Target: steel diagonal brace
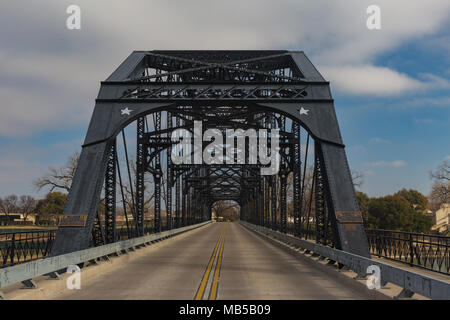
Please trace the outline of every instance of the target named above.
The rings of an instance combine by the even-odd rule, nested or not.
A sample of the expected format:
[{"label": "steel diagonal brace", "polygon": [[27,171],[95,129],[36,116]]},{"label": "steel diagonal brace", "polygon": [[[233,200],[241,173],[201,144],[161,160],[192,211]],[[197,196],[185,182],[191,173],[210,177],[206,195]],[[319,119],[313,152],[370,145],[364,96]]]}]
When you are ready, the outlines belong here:
[{"label": "steel diagonal brace", "polygon": [[235,71],[240,71],[273,77],[289,80],[303,80],[300,78],[278,75],[273,73],[254,70],[240,67],[231,67],[228,65],[265,60],[269,60],[267,59],[283,56],[287,56],[290,54],[286,53],[282,54],[256,58],[254,59],[238,60],[229,62],[221,63],[211,63],[193,59],[185,59],[183,58],[149,52],[148,54],[154,56],[163,57],[169,59],[181,61],[190,63],[195,64],[202,64],[206,66],[204,67],[193,68],[161,74],[144,77],[140,78],[147,80],[147,79],[158,78],[166,76],[173,75],[195,71],[199,71],[215,67],[227,69]]}]

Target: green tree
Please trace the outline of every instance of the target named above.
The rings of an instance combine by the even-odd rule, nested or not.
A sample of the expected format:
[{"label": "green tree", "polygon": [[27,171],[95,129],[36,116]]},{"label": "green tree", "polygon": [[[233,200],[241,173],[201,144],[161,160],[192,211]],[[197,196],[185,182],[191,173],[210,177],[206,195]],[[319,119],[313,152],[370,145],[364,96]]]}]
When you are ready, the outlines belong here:
[{"label": "green tree", "polygon": [[398,195],[402,197],[408,201],[413,208],[422,212],[426,210],[428,206],[428,201],[427,197],[422,194],[418,191],[413,189],[408,190],[404,188],[396,193],[396,195]]},{"label": "green tree", "polygon": [[36,206],[36,212],[38,215],[40,221],[44,220],[48,220],[50,216],[55,215],[59,215],[63,213],[64,208],[67,198],[67,194],[59,192],[51,192],[47,194],[45,199],[39,200]]},{"label": "green tree", "polygon": [[429,232],[432,224],[431,219],[415,209],[408,200],[398,194],[378,198],[374,198],[370,200],[368,209],[370,225],[376,228],[383,229],[395,230],[413,232],[420,232],[424,233]]},{"label": "green tree", "polygon": [[364,223],[367,227],[371,228],[374,227],[370,224],[369,213],[369,207],[370,199],[367,194],[357,191],[356,194],[357,201],[363,218]]},{"label": "green tree", "polygon": [[429,233],[431,228],[433,224],[433,222],[431,218],[425,215],[421,212],[415,211],[412,217],[411,222],[407,227],[405,228],[410,230],[413,232],[425,233]]}]

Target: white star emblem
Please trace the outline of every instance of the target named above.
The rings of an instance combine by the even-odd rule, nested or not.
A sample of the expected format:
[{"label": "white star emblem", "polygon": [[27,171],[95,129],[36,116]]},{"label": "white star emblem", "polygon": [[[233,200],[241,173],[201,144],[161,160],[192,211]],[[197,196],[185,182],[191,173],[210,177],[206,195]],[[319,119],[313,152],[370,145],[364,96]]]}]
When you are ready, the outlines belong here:
[{"label": "white star emblem", "polygon": [[121,110],[121,115],[128,115],[128,117],[133,110],[128,109],[128,107],[125,107],[127,108]]},{"label": "white star emblem", "polygon": [[301,108],[299,111],[300,115],[304,115],[302,114],[307,115],[309,114],[307,113],[311,110],[305,109],[302,107]]}]

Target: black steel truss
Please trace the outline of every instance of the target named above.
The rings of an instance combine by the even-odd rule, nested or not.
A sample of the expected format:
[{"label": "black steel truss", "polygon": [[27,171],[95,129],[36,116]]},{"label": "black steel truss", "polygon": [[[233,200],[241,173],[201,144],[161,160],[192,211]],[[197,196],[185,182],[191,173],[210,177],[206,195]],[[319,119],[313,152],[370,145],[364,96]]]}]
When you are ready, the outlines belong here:
[{"label": "black steel truss", "polygon": [[145,164],[145,148],[144,143],[145,121],[145,117],[139,117],[137,121],[137,140],[136,163],[136,211],[137,233],[139,235],[144,235],[144,218],[145,214],[144,209],[144,196],[145,192],[144,177],[146,169]]},{"label": "black steel truss", "polygon": [[[94,230],[94,243],[114,242],[118,239],[116,221],[116,204],[122,202],[128,237],[187,225],[210,219],[212,205],[217,201],[234,201],[239,204],[241,219],[306,238],[314,234],[317,242],[338,247],[367,257],[368,249],[362,224],[358,220],[358,209],[335,114],[329,86],[302,52],[292,52],[281,50],[259,51],[154,51],[134,52],[102,85],[96,102],[100,111],[94,114],[80,161],[80,166],[95,165],[94,176],[78,178],[77,183],[89,184],[91,179],[105,181],[105,218],[90,212],[85,230]],[[260,174],[262,164],[248,164],[248,143],[241,152],[245,152],[245,164],[220,164],[208,165],[203,163],[175,164],[171,156],[173,130],[185,129],[196,135],[193,129],[194,121],[202,121],[202,134],[209,129],[215,129],[225,134],[226,130],[279,130],[280,145],[280,170],[276,175],[264,176]],[[80,237],[71,245],[62,243],[75,235],[60,227],[52,254],[69,252],[86,246],[86,231],[80,230]],[[134,120],[137,128],[136,171],[133,177],[130,171],[124,128]],[[126,199],[117,153],[116,138],[118,132],[122,132],[131,196]],[[66,214],[76,214],[77,201],[90,208],[99,201],[100,189],[93,186],[96,192],[93,196],[73,193],[66,208]],[[90,149],[100,156],[95,159],[87,155]],[[266,143],[271,146],[273,137],[269,132]],[[152,175],[151,185],[145,180],[146,174]],[[302,129],[306,138],[306,148],[302,144]],[[152,199],[151,206],[146,198],[150,191]],[[314,153],[308,155],[309,146],[314,146]],[[210,142],[203,142],[204,149]],[[314,174],[309,172],[313,164]]]},{"label": "black steel truss", "polygon": [[117,162],[116,145],[116,140],[113,140],[108,155],[105,177],[105,239],[106,243],[111,243],[117,241],[116,228],[116,166]]}]

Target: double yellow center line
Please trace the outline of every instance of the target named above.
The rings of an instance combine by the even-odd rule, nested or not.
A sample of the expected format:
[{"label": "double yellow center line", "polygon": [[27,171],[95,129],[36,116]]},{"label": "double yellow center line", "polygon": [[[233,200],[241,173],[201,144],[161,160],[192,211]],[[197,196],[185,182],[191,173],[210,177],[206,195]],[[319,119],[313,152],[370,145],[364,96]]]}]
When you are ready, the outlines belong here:
[{"label": "double yellow center line", "polygon": [[196,294],[194,300],[202,300],[204,295],[213,266],[215,260],[218,253],[217,260],[212,281],[211,287],[208,300],[215,300],[217,296],[218,283],[224,248],[225,236],[226,231],[224,226],[221,232],[217,241],[215,247],[211,256],[204,274]]}]

